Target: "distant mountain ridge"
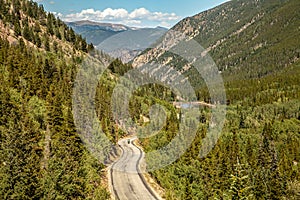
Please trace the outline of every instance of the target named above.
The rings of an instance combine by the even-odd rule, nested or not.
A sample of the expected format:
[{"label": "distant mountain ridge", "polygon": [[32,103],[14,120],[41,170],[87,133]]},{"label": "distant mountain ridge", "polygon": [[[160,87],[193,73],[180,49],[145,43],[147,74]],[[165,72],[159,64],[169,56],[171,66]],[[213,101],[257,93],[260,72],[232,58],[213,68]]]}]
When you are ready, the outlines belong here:
[{"label": "distant mountain ridge", "polygon": [[77,33],[87,40],[88,43],[93,43],[97,49],[102,50],[107,53],[114,57],[120,58],[124,62],[128,62],[140,53],[151,45],[164,34],[166,33],[167,29],[159,26],[154,28],[146,28],[130,27],[122,24],[102,23],[85,20],[84,21],[68,22],[67,25],[69,26]]},{"label": "distant mountain ridge", "polygon": [[131,30],[132,28],[121,24],[105,23],[96,22],[87,20],[81,20],[83,21],[67,22],[67,25],[71,26],[75,31],[82,32],[92,30],[109,30],[117,32],[122,31]]},{"label": "distant mountain ridge", "polygon": [[89,21],[87,20],[82,20],[84,21],[69,22],[65,23],[70,27],[78,34],[82,35],[83,38],[86,38],[87,42],[92,43],[95,45],[99,44],[106,39],[114,35],[124,31],[130,30],[130,28],[126,26],[117,24],[101,23]]}]

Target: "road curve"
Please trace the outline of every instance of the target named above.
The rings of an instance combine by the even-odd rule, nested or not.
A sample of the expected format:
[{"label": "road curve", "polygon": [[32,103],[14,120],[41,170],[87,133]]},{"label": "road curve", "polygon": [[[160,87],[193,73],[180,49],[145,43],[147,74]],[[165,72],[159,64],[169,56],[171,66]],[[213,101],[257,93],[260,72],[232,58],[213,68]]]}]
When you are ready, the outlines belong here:
[{"label": "road curve", "polygon": [[111,166],[110,171],[110,176],[112,191],[114,198],[118,200],[156,200],[160,199],[153,191],[146,182],[142,174],[140,173],[139,166],[141,159],[143,159],[143,152],[137,147],[132,142],[137,138],[131,138],[129,139],[123,139],[118,142],[122,150],[122,154],[120,158]]}]

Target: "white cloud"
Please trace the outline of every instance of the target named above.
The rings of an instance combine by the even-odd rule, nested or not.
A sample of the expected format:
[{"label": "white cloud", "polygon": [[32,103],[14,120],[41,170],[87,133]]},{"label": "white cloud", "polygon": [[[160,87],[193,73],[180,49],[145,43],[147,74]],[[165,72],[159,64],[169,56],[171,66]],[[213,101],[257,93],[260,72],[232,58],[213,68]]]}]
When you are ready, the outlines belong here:
[{"label": "white cloud", "polygon": [[151,16],[151,14],[147,9],[143,8],[138,8],[140,9],[136,9],[129,14],[129,17],[133,19],[139,19],[146,18],[150,16]]},{"label": "white cloud", "polygon": [[151,12],[145,8],[139,8],[134,10],[130,12],[122,8],[117,9],[107,8],[103,11],[91,9],[87,9],[80,11],[82,12],[68,14],[66,15],[62,15],[58,13],[63,20],[68,21],[88,20],[104,22],[121,23],[128,25],[134,26],[135,25],[139,26],[145,23],[151,24],[150,23],[160,25],[165,24],[163,25],[171,24],[175,22],[181,18],[174,13]]}]

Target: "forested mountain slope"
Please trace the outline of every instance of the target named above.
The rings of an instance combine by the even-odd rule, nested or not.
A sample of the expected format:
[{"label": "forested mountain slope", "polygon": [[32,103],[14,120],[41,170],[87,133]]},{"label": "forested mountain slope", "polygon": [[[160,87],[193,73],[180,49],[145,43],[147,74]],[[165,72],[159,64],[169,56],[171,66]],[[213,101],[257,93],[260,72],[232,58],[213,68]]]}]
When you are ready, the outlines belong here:
[{"label": "forested mountain slope", "polygon": [[[173,164],[152,172],[152,175],[165,190],[165,199],[300,199],[300,95],[299,26],[299,0],[258,0],[254,1],[242,0],[234,0],[180,22],[172,29],[185,32],[206,48],[216,62],[224,79],[228,102],[226,120],[222,135],[212,151],[204,158],[199,158],[199,150],[202,144],[202,139],[207,133],[212,112],[207,108],[201,108],[199,121],[186,120],[186,127],[199,122],[195,139],[185,154]],[[72,90],[79,67],[90,51],[94,58],[110,60],[106,55],[96,51],[62,22],[51,14],[45,13],[41,6],[26,0],[0,0],[0,185],[0,199],[109,199],[109,194],[103,184],[103,166],[85,147],[76,131],[72,110]],[[133,93],[128,106],[133,121],[141,125],[149,118],[149,111],[152,105],[160,104],[167,108],[165,126],[153,137],[139,140],[147,153],[167,145],[178,131],[178,110],[172,105],[175,95],[168,89],[157,84],[143,86]],[[131,69],[131,65],[124,65],[116,59],[103,74],[96,91],[95,106],[102,128],[111,142],[115,142],[125,134],[118,125],[112,114],[111,104],[113,91],[120,76]],[[177,69],[182,69],[181,60],[166,53],[161,56],[156,56],[160,48],[146,51],[132,63],[135,67],[151,60],[162,62],[166,60]],[[203,86],[198,74],[187,71],[184,74],[190,77],[190,82],[195,86],[199,100],[209,101],[208,89]],[[121,103],[124,99],[118,98]]]},{"label": "forested mountain slope", "polygon": [[[96,89],[95,103],[97,115],[103,131],[111,143],[107,147],[108,153],[115,142],[125,134],[119,129],[113,118],[111,106],[111,96],[118,77],[130,69],[131,65],[125,65],[119,60],[113,60],[107,55],[94,49],[93,45],[88,45],[84,39],[51,13],[46,13],[41,5],[31,1],[23,0],[0,0],[0,110],[0,199],[109,199],[110,195],[107,186],[105,167],[101,160],[92,153],[80,136],[74,121],[72,102],[76,77],[85,60],[102,63],[110,64],[103,74]],[[89,72],[96,70],[91,66],[87,66]],[[109,155],[105,153],[106,161],[110,161]],[[88,73],[86,79],[90,79],[92,75]],[[83,115],[87,114],[86,110],[81,110]],[[135,116],[139,116],[139,112],[134,112]]]},{"label": "forested mountain slope", "polygon": [[[228,79],[255,78],[264,76],[279,70],[298,61],[300,56],[299,44],[300,20],[299,11],[300,3],[296,0],[257,0],[253,1],[241,0],[233,0],[210,10],[201,13],[183,20],[173,27],[172,30],[180,32],[195,40],[206,49],[216,63],[220,71],[224,73],[224,78]],[[168,54],[163,54],[157,58],[158,52],[163,53],[168,48],[168,44],[163,45],[165,49],[161,48],[162,44],[158,43],[157,47],[143,53],[134,60],[133,64],[135,67],[151,60],[168,60],[170,65],[175,65],[179,62],[174,58],[169,59]],[[177,68],[183,67],[178,64]]]},{"label": "forested mountain slope", "polygon": [[[151,174],[166,191],[166,199],[300,199],[300,176],[299,172],[300,152],[300,64],[299,53],[300,42],[299,38],[300,28],[300,2],[296,0],[232,0],[220,6],[183,20],[171,29],[186,34],[190,39],[194,39],[202,45],[215,61],[224,80],[227,98],[227,114],[222,134],[216,145],[206,158],[199,158],[199,150],[202,144],[202,139],[208,133],[211,117],[209,109],[202,109],[197,135],[192,145],[185,155],[173,164],[162,169],[156,170]],[[180,57],[168,52],[170,46],[179,41],[171,31],[167,39],[154,45],[154,48],[145,51],[133,61],[133,66],[138,67],[145,63],[151,62],[162,63],[161,68],[165,65],[171,66],[183,72],[188,77],[198,95],[198,99],[210,102],[209,93],[199,73],[187,66],[189,64]],[[170,143],[174,135],[174,130],[166,128],[154,137],[140,140],[146,152],[150,152]]]},{"label": "forested mountain slope", "polygon": [[87,55],[86,51],[94,49],[92,45],[87,45],[85,40],[52,14],[46,13],[42,6],[38,6],[35,2],[24,0],[0,0],[0,135],[0,199],[109,199],[109,194],[103,184],[103,165],[87,151],[75,129],[72,113],[72,90],[77,70],[83,58]]}]

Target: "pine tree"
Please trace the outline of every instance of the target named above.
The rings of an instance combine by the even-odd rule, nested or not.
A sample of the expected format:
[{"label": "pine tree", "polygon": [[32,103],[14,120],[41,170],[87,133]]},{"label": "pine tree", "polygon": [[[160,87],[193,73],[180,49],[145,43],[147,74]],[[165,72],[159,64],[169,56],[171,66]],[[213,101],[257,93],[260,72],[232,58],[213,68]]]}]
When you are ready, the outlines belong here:
[{"label": "pine tree", "polygon": [[48,35],[44,35],[44,47],[46,51],[50,51],[50,46],[49,39]]},{"label": "pine tree", "polygon": [[30,37],[32,37],[28,24],[26,23],[23,30],[23,36],[26,40],[31,41],[32,41],[32,38]]},{"label": "pine tree", "polygon": [[17,36],[21,36],[21,32],[22,34],[20,24],[18,20],[16,22],[15,20],[14,27],[15,35]]},{"label": "pine tree", "polygon": [[34,38],[36,39],[34,40],[37,47],[40,48],[42,44],[41,38],[40,37],[38,33],[37,33]]},{"label": "pine tree", "polygon": [[243,166],[244,165],[240,164],[239,158],[237,158],[237,162],[234,170],[234,174],[231,175],[230,181],[231,183],[229,191],[231,198],[229,199],[236,200],[242,200],[251,199],[253,195],[252,196],[251,191],[252,187],[249,182],[249,176],[243,168]]}]

